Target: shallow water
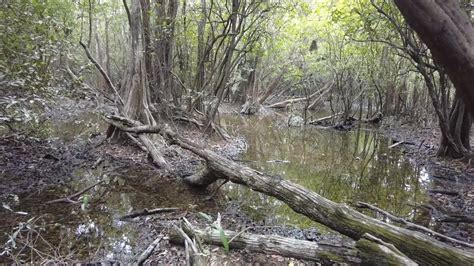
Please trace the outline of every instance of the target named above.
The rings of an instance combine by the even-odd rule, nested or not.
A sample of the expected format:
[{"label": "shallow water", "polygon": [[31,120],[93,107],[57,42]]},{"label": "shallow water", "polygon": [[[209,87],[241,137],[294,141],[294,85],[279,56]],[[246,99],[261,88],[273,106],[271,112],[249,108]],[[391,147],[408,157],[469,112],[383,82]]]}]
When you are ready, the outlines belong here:
[{"label": "shallow water", "polygon": [[[11,256],[1,255],[5,248],[11,247],[11,243],[4,246],[20,225],[28,226],[34,230],[24,230],[16,240],[16,249],[11,250],[13,254],[21,254],[16,260],[27,261],[32,258],[38,261],[45,261],[49,259],[58,262],[78,261],[103,260],[131,262],[140,254],[159,232],[152,231],[141,223],[133,220],[121,221],[120,217],[129,213],[142,211],[148,209],[172,207],[179,208],[177,212],[147,216],[144,220],[153,219],[167,220],[169,218],[178,217],[187,211],[196,211],[211,212],[218,206],[212,201],[206,201],[208,192],[191,188],[173,179],[169,179],[158,176],[152,165],[148,167],[128,161],[109,162],[105,159],[95,170],[80,163],[68,179],[73,180],[62,184],[53,185],[42,191],[12,195],[7,198],[0,198],[0,202],[14,211],[7,210],[0,205],[0,263],[10,261]],[[72,119],[57,121],[51,120],[44,124],[44,130],[50,138],[62,141],[73,149],[89,141],[91,137],[99,132],[105,132],[107,126],[96,113],[82,113]],[[86,208],[81,207],[85,201],[81,196],[77,204],[61,203],[47,204],[48,201],[68,196],[80,191],[89,186],[94,184],[99,180],[105,180],[104,185],[97,186],[86,193],[88,200]],[[33,241],[39,252],[32,252],[27,248],[21,251],[25,238]],[[26,238],[27,231],[32,235]]]},{"label": "shallow water", "polygon": [[[54,259],[63,258],[67,263],[67,256],[72,255],[74,260],[81,259],[88,261],[92,259],[127,262],[133,262],[134,258],[146,247],[142,247],[152,241],[152,235],[143,236],[143,225],[132,220],[120,221],[120,216],[133,212],[156,208],[173,207],[180,208],[177,212],[169,214],[159,214],[147,217],[170,217],[180,215],[183,211],[190,210],[206,211],[215,208],[215,203],[203,200],[209,195],[202,191],[195,190],[172,180],[168,181],[156,176],[152,169],[135,168],[131,167],[117,169],[105,162],[101,168],[94,170],[80,168],[73,174],[79,177],[65,186],[53,187],[38,194],[30,194],[19,195],[19,204],[10,205],[16,211],[26,212],[27,215],[16,215],[3,209],[0,218],[2,236],[0,238],[4,245],[7,235],[11,235],[19,224],[33,217],[41,218],[35,221],[34,225],[41,233],[41,239],[36,242],[38,249],[53,254],[53,250],[48,246],[53,244],[57,253]],[[46,204],[47,201],[73,194],[95,183],[101,179],[106,180],[103,186],[98,186],[86,193],[90,200],[87,208],[82,209],[83,199],[77,204],[58,203]],[[28,259],[29,252],[17,259]],[[35,255],[35,259],[45,259],[39,257]]]},{"label": "shallow water", "polygon": [[[376,129],[366,128],[359,128],[346,132],[342,132],[331,129],[320,129],[312,127],[278,127],[276,122],[281,118],[275,116],[259,117],[243,117],[234,116],[222,118],[222,126],[232,134],[245,136],[249,147],[241,159],[250,166],[264,172],[283,177],[314,191],[325,197],[337,202],[343,202],[349,204],[360,201],[374,204],[397,215],[414,220],[423,218],[423,214],[415,213],[413,205],[423,203],[427,197],[424,191],[427,185],[427,176],[424,170],[413,166],[399,148],[388,148],[393,141],[378,133]],[[302,227],[316,226],[313,222],[301,215],[297,214],[284,204],[272,198],[237,185],[229,184],[227,188],[231,198],[237,201],[243,210],[253,218],[269,224],[287,224]]]}]

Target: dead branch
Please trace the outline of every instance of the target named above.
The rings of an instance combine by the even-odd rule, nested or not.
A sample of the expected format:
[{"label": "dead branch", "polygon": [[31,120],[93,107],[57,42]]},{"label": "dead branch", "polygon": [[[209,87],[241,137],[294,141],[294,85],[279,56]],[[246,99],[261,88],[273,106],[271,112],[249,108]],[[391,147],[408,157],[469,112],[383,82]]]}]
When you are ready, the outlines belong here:
[{"label": "dead branch", "polygon": [[363,265],[418,265],[417,263],[407,257],[402,253],[394,246],[379,239],[369,234],[364,234],[360,240],[356,242],[356,247],[360,252],[363,261],[362,262]]},{"label": "dead branch", "polygon": [[142,211],[129,214],[120,217],[119,220],[123,220],[135,218],[141,216],[145,216],[152,215],[160,213],[164,213],[177,211],[181,209],[177,208],[157,208],[155,209],[149,210],[145,209]]},{"label": "dead branch", "polygon": [[143,265],[143,264],[157,247],[158,247],[161,240],[162,240],[162,236],[160,236],[154,240],[140,255],[137,259],[137,264],[139,265]]},{"label": "dead branch", "polygon": [[279,85],[281,80],[282,80],[284,72],[282,71],[272,82],[268,87],[266,91],[263,96],[259,98],[257,102],[261,105],[262,105]]},{"label": "dead branch", "polygon": [[343,112],[341,112],[331,115],[323,117],[310,121],[309,124],[314,124],[312,125],[320,123],[324,121],[332,119],[343,114]]},{"label": "dead branch", "polygon": [[[359,263],[360,261],[357,256],[357,252],[354,248],[342,246],[338,246],[290,238],[283,237],[275,235],[263,235],[229,231],[225,229],[224,233],[227,239],[230,239],[229,243],[229,247],[233,249],[245,249],[254,252],[258,252],[266,254],[276,254],[281,256],[314,261],[326,261],[328,260],[341,263]],[[193,227],[190,223],[182,222],[182,230],[191,237],[200,239],[205,243],[213,245],[222,246],[222,239],[220,230],[209,228],[202,229]],[[175,233],[170,236],[170,241],[181,244],[185,241],[182,236]]]},{"label": "dead branch", "polygon": [[94,184],[89,186],[82,190],[72,195],[66,197],[45,202],[45,204],[59,203],[61,202],[66,203],[70,203],[74,204],[78,203],[75,199],[79,197],[96,186],[104,182],[102,179]]},{"label": "dead branch", "polygon": [[[201,248],[196,242],[196,241],[191,240],[190,236],[182,229],[176,226],[176,225],[172,225],[175,230],[175,235],[178,235],[184,241],[186,248],[186,255],[187,265],[208,265],[208,258],[204,253]],[[182,219],[188,223],[190,223],[184,218]]]},{"label": "dead branch", "polygon": [[474,248],[474,245],[469,243],[458,240],[444,235],[422,226],[409,222],[402,218],[393,215],[384,210],[370,204],[362,202],[358,202],[355,207],[369,209],[379,213],[383,215],[393,221],[405,225],[409,229],[418,231],[432,235],[439,238],[465,247]]},{"label": "dead branch", "polygon": [[326,83],[320,91],[321,91],[321,93],[308,107],[309,110],[313,110],[318,103],[320,103],[323,98],[324,97],[331,91],[333,83],[335,83],[332,81],[327,83]]},{"label": "dead branch", "polygon": [[86,55],[90,61],[94,64],[97,69],[101,74],[105,80],[108,86],[112,89],[116,96],[119,101],[120,105],[122,105],[125,103],[124,102],[115,86],[113,84],[110,78],[103,68],[102,67],[93,57],[90,52],[90,51],[86,45],[81,41],[80,40],[80,45],[82,46],[85,51]]},{"label": "dead branch", "polygon": [[265,107],[272,108],[284,108],[291,104],[292,104],[303,101],[309,101],[318,95],[320,95],[321,98],[324,94],[332,84],[332,81],[327,83],[321,89],[315,92],[307,97],[298,98],[290,99],[281,102],[275,103],[267,106]]}]

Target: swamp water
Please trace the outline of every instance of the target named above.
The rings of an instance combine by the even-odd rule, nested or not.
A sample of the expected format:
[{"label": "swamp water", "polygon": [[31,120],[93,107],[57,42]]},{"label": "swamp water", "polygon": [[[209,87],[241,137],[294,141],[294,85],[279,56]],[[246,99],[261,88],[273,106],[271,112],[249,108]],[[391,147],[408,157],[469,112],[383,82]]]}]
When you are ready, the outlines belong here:
[{"label": "swamp water", "polygon": [[[54,258],[44,254],[42,260],[62,258],[66,262],[70,258],[78,259],[99,258],[115,261],[132,261],[154,238],[143,231],[144,225],[133,222],[122,222],[118,218],[131,210],[135,211],[165,207],[176,207],[185,210],[215,213],[224,208],[206,200],[206,192],[195,190],[173,180],[165,181],[156,176],[152,169],[119,167],[105,160],[97,169],[76,168],[73,181],[65,185],[50,188],[38,194],[19,195],[19,204],[12,205],[14,210],[29,213],[24,216],[1,209],[0,228],[2,246],[15,231],[11,228],[31,218],[29,225],[40,231],[41,238],[32,234],[40,245],[46,246],[48,251],[55,251]],[[428,175],[422,170],[414,168],[398,148],[388,149],[391,141],[374,131],[361,129],[347,132],[312,128],[280,128],[275,125],[275,117],[249,117],[231,116],[223,118],[222,124],[230,134],[243,136],[247,139],[248,148],[241,158],[242,162],[259,170],[291,180],[335,201],[348,203],[362,201],[374,204],[400,216],[417,219],[412,204],[422,203],[425,199],[424,189]],[[270,225],[285,224],[300,227],[314,227],[322,228],[301,215],[297,214],[280,202],[262,194],[254,192],[242,186],[227,184],[226,193],[232,201],[237,203],[242,211],[254,219]],[[75,120],[54,125],[52,134],[66,142],[87,140],[87,136],[95,131],[104,132],[103,124],[94,116],[84,115]],[[81,204],[44,204],[49,200],[73,194],[104,178],[106,185],[90,191],[94,200],[86,210],[81,210]],[[64,253],[63,250],[75,250],[74,254]]]},{"label": "swamp water", "polygon": [[[279,127],[275,125],[275,117],[246,117],[232,116],[223,118],[222,125],[231,135],[241,135],[246,138],[248,146],[241,160],[251,167],[266,173],[277,175],[301,185],[331,200],[350,204],[360,201],[373,204],[394,214],[413,220],[427,218],[416,212],[414,206],[426,201],[425,189],[429,182],[427,173],[422,169],[414,167],[398,147],[389,148],[393,141],[383,136],[374,129],[366,128],[355,128],[350,131],[340,131],[310,127]],[[229,197],[236,200],[243,211],[252,218],[268,224],[285,224],[300,227],[321,227],[307,218],[294,212],[287,206],[274,198],[258,193],[240,185],[228,184],[227,188]]]}]

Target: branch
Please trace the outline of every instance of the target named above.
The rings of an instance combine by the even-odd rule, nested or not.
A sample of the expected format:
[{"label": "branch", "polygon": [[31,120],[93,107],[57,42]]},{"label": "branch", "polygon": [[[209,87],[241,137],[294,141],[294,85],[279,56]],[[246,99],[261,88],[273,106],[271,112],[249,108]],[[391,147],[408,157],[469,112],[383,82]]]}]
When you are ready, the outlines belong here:
[{"label": "branch", "polygon": [[125,215],[120,217],[119,220],[124,220],[133,218],[141,216],[146,216],[155,214],[168,212],[172,212],[180,210],[179,208],[157,208],[155,209],[149,210],[145,209],[142,211],[129,214]]},{"label": "branch", "polygon": [[143,264],[148,258],[156,248],[159,244],[162,238],[162,236],[160,236],[154,240],[141,254],[138,258],[137,260],[137,264],[139,265],[143,265]]},{"label": "branch", "polygon": [[100,180],[94,184],[74,194],[67,197],[62,198],[54,200],[49,201],[44,204],[49,204],[62,202],[75,204],[78,201],[74,200],[91,189],[100,184],[104,182],[104,180]]},{"label": "branch", "polygon": [[94,64],[97,69],[101,74],[105,80],[108,86],[112,89],[119,100],[120,104],[124,106],[124,102],[117,90],[113,84],[111,80],[105,71],[102,67],[93,57],[90,52],[90,51],[86,45],[81,41],[79,43],[83,48],[85,51],[86,55],[90,61]]},{"label": "branch", "polygon": [[425,233],[429,234],[448,241],[465,247],[474,248],[474,245],[472,244],[455,239],[439,233],[425,227],[409,222],[402,218],[394,216],[386,211],[379,208],[370,204],[362,202],[358,202],[355,207],[369,209],[377,212],[385,216],[391,220],[407,226],[408,229],[416,230]]}]

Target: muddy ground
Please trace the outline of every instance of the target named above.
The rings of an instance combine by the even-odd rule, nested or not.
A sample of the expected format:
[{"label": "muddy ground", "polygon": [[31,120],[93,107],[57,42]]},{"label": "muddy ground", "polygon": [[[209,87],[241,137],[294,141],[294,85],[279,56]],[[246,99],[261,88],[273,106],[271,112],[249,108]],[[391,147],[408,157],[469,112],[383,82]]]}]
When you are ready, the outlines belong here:
[{"label": "muddy ground", "polygon": [[[161,207],[178,207],[178,211],[162,215],[141,217],[128,221],[139,234],[135,242],[134,257],[159,235],[164,236],[162,241],[148,261],[163,264],[185,264],[184,248],[169,243],[168,236],[173,224],[178,224],[182,216],[203,227],[210,224],[199,215],[199,211],[211,215],[214,219],[221,213],[224,228],[239,231],[243,228],[254,228],[249,231],[261,234],[275,234],[314,241],[324,241],[337,245],[352,245],[350,240],[335,234],[322,234],[315,229],[301,229],[285,226],[255,223],[235,206],[226,203],[225,196],[220,191],[212,197],[214,186],[208,192],[187,187],[179,178],[192,174],[203,165],[203,161],[189,152],[173,146],[162,148],[165,159],[171,164],[172,172],[166,173],[152,166],[144,153],[131,143],[121,143],[106,141],[104,134],[106,126],[97,113],[103,111],[92,104],[61,99],[60,104],[45,113],[45,121],[51,122],[51,137],[43,139],[22,135],[7,134],[0,138],[0,199],[7,206],[0,210],[0,230],[4,233],[0,237],[0,243],[8,243],[8,232],[14,232],[15,227],[31,218],[29,214],[13,213],[17,211],[29,213],[39,212],[44,213],[42,227],[47,239],[53,243],[58,236],[53,228],[59,223],[66,224],[69,216],[64,216],[62,221],[54,221],[55,216],[47,213],[69,212],[74,214],[80,212],[80,204],[49,205],[47,201],[67,196],[78,191],[78,187],[72,187],[70,182],[81,182],[82,175],[76,172],[81,169],[100,169],[102,177],[109,174],[111,180],[91,193],[89,212],[101,212],[103,207],[102,201],[109,193],[121,193],[120,181],[133,184],[126,189],[135,190],[148,190],[142,197],[136,196],[144,208]],[[438,172],[434,175],[437,192],[430,193],[432,200],[427,208],[439,220],[457,216],[474,216],[474,182],[470,167],[463,162],[443,161],[432,158],[436,145],[433,129],[417,132],[392,125],[380,129],[396,140],[405,140],[416,145],[399,145],[418,164],[424,164]],[[226,254],[222,248],[209,247],[215,265],[242,263],[286,265],[290,262],[309,264],[313,263],[276,256],[235,251]],[[174,128],[187,138],[201,144],[205,144],[225,156],[236,160],[246,146],[244,139],[237,137],[229,142],[203,136],[195,127],[185,124],[176,124]],[[59,261],[67,262],[78,261],[89,262],[130,260],[131,257],[110,257],[107,251],[99,245],[90,246],[87,239],[77,239],[78,244],[67,245],[67,250],[78,252],[77,255],[53,257]],[[434,226],[438,230],[461,240],[472,241],[473,229],[465,223],[439,222]],[[11,256],[0,256],[0,262],[10,262]],[[152,203],[158,201],[162,205],[158,206]],[[17,210],[16,206],[25,206]],[[433,221],[424,221],[431,225]],[[87,250],[81,253],[76,250]]]},{"label": "muddy ground", "polygon": [[[425,167],[433,181],[433,185],[428,192],[430,196],[428,204],[424,206],[429,213],[432,219],[424,222],[426,226],[431,226],[437,231],[455,238],[470,242],[474,242],[474,161],[462,159],[450,159],[437,157],[438,143],[441,135],[438,127],[425,127],[419,128],[412,124],[403,124],[398,121],[390,120],[382,124],[380,130],[385,134],[393,138],[394,142],[403,141],[407,142],[399,147],[413,163],[421,167]],[[473,140],[471,137],[471,146],[474,146]]]}]

